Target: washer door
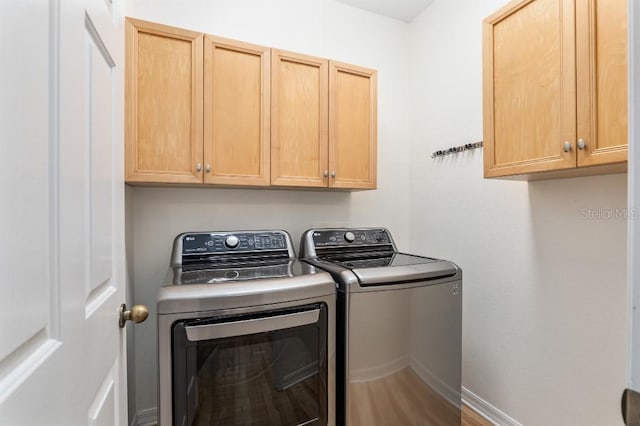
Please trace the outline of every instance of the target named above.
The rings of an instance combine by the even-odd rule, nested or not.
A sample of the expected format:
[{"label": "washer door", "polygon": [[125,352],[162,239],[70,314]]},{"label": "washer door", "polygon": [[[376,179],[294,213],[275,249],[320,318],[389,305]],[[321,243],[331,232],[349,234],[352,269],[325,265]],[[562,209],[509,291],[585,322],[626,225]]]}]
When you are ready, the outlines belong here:
[{"label": "washer door", "polygon": [[263,424],[299,425],[327,423],[327,307],[324,303],[237,316],[179,321],[173,325],[173,425],[240,425]]}]

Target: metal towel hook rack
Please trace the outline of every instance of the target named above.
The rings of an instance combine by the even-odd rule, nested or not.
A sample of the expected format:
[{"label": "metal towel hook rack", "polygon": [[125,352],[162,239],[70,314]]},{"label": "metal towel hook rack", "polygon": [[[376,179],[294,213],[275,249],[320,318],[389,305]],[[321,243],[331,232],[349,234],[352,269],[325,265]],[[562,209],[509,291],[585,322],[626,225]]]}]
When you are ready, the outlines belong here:
[{"label": "metal towel hook rack", "polygon": [[451,147],[447,149],[443,150],[439,150],[432,153],[431,158],[443,157],[444,156],[465,151],[477,149],[483,147],[483,141],[478,141],[480,142],[468,143],[463,145]]}]

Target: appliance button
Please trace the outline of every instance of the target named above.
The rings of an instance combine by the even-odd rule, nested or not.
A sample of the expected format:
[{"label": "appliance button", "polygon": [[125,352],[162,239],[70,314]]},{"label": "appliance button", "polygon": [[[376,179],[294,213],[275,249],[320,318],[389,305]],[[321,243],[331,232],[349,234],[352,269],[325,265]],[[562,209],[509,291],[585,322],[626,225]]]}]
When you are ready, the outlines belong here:
[{"label": "appliance button", "polygon": [[225,246],[232,249],[237,247],[238,246],[240,241],[239,241],[238,237],[234,236],[235,235],[231,235],[226,237],[224,242]]},{"label": "appliance button", "polygon": [[349,231],[344,234],[344,238],[346,241],[351,243],[352,242],[355,240],[355,236],[354,233]]},{"label": "appliance button", "polygon": [[225,277],[230,279],[234,279],[239,277],[240,274],[239,273],[237,270],[232,270],[234,271],[228,271],[225,273]]}]

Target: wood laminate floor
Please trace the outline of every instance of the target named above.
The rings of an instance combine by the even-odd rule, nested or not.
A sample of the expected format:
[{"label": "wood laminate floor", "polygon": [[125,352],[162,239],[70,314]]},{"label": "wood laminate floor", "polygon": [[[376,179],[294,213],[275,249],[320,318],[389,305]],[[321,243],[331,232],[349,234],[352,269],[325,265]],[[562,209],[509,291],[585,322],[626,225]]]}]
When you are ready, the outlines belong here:
[{"label": "wood laminate floor", "polygon": [[493,424],[467,406],[463,404],[462,413],[454,406],[422,380],[418,376],[411,368],[407,367],[393,374],[374,381],[353,384],[349,387],[351,392],[350,411],[350,426],[476,426],[493,426]]},{"label": "wood laminate floor", "polygon": [[349,416],[350,426],[369,426],[374,425],[387,426],[452,426],[461,424],[460,410],[445,399],[422,380],[417,375],[411,368],[407,367],[395,373],[373,381],[350,384],[350,390],[351,398],[349,402],[350,411]]},{"label": "wood laminate floor", "polygon": [[463,404],[462,413],[462,419],[461,426],[493,426],[493,423],[487,420],[471,408],[465,404]]}]

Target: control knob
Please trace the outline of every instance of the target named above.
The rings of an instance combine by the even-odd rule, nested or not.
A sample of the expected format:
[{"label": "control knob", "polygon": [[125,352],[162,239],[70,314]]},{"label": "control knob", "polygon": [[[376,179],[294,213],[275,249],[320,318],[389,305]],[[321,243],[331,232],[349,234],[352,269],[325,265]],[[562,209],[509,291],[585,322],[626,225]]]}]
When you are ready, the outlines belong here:
[{"label": "control knob", "polygon": [[350,243],[354,241],[355,240],[355,236],[354,233],[349,231],[344,234],[344,240]]},{"label": "control knob", "polygon": [[239,241],[238,237],[237,237],[233,235],[230,235],[226,237],[224,241],[225,246],[232,249],[237,247],[238,246],[240,241]]}]

